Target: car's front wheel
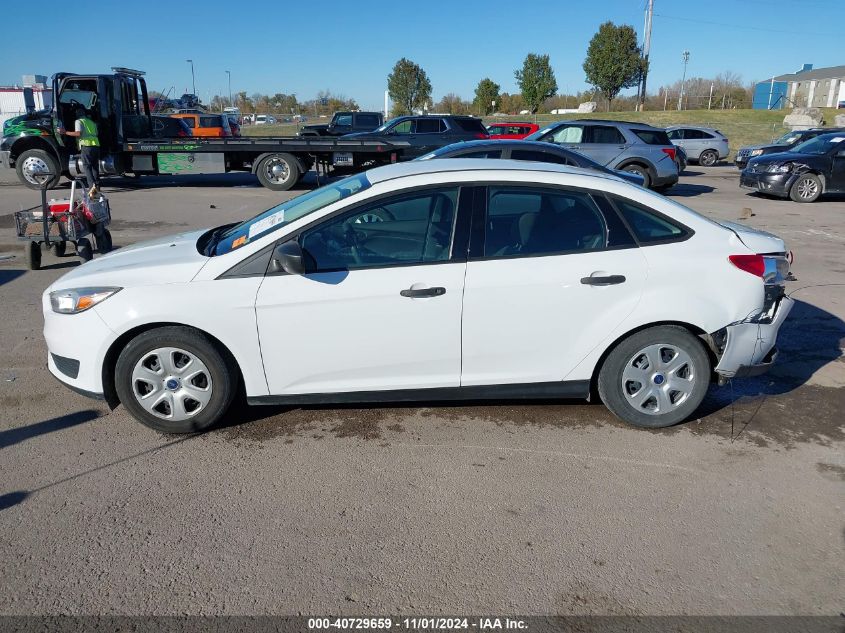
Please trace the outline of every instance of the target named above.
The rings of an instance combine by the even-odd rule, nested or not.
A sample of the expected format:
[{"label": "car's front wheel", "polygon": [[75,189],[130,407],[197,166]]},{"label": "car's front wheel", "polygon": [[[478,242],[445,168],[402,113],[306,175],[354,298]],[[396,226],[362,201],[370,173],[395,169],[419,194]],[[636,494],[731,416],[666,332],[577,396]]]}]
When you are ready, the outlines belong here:
[{"label": "car's front wheel", "polygon": [[147,426],[164,433],[184,433],[201,431],[210,427],[219,421],[232,403],[237,387],[236,372],[215,344],[204,334],[192,328],[177,326],[169,326],[146,331],[130,341],[119,355],[115,370],[115,386],[119,400],[134,417]]},{"label": "car's front wheel", "polygon": [[796,202],[814,202],[821,196],[823,187],[819,177],[811,173],[807,173],[799,176],[790,189],[790,198]]},{"label": "car's front wheel", "polygon": [[610,411],[626,422],[639,427],[661,428],[677,424],[692,415],[705,397],[710,381],[711,365],[709,357],[700,339],[684,328],[676,326],[656,326],[638,332],[621,341],[606,358],[598,377],[599,396]]}]

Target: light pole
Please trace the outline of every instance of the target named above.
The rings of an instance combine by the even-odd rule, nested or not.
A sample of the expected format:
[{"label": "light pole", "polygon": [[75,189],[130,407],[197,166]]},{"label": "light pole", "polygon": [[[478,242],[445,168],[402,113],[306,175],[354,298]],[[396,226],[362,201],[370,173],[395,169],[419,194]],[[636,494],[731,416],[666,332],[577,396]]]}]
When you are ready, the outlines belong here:
[{"label": "light pole", "polygon": [[677,110],[682,110],[683,105],[683,101],[685,90],[685,81],[687,66],[689,60],[690,54],[688,50],[685,50],[682,55],[684,66],[682,82],[681,90],[679,96],[678,105]]},{"label": "light pole", "polygon": [[196,96],[195,78],[193,60],[189,59],[185,61],[191,65],[192,79],[192,92]]},{"label": "light pole", "polygon": [[228,85],[229,103],[229,107],[233,107],[232,97],[231,86],[231,71],[227,70],[225,71],[228,77]]}]

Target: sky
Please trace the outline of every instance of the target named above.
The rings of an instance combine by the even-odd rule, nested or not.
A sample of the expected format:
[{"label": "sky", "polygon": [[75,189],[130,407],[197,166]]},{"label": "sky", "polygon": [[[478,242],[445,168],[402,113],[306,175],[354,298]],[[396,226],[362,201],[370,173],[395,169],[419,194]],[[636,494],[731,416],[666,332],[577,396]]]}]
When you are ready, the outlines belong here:
[{"label": "sky", "polygon": [[[404,56],[423,66],[432,82],[434,102],[450,92],[471,100],[478,81],[489,76],[506,92],[519,92],[513,76],[527,53],[549,54],[561,94],[587,90],[582,65],[588,43],[602,22],[633,25],[642,37],[646,0],[522,0],[430,0],[413,2],[364,0],[275,2],[216,0],[148,0],[144,4],[122,0],[39,0],[36,18],[30,3],[12,0],[3,7],[3,53],[0,57],[0,85],[18,85],[23,74],[51,75],[56,72],[106,73],[113,65],[145,70],[149,89],[166,92],[171,86],[176,97],[192,87],[190,59],[194,62],[197,92],[203,101],[228,92],[226,69],[231,71],[231,92],[294,93],[301,102],[315,97],[321,89],[355,99],[364,109],[382,109],[387,76],[395,62]],[[839,26],[845,22],[845,0],[655,0],[649,91],[682,78],[682,51],[689,50],[688,76],[710,77],[730,69],[747,82],[798,70],[806,62],[818,68],[845,64],[845,50]]]}]

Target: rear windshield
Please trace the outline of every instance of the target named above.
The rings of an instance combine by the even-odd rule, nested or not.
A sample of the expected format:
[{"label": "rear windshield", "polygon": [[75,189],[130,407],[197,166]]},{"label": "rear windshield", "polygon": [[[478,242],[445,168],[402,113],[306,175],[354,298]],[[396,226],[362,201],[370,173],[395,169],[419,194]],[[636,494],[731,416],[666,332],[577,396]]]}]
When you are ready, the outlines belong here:
[{"label": "rear windshield", "polygon": [[369,188],[371,185],[364,172],[314,190],[282,203],[248,220],[229,228],[219,235],[210,255],[222,255],[230,252],[309,214],[319,210],[331,204]]},{"label": "rear windshield", "polygon": [[671,142],[668,137],[667,133],[663,130],[633,129],[631,130],[645,143],[651,145],[671,145]]},{"label": "rear windshield", "polygon": [[467,132],[487,134],[487,130],[484,127],[480,119],[468,118],[457,118],[453,120],[460,129]]}]

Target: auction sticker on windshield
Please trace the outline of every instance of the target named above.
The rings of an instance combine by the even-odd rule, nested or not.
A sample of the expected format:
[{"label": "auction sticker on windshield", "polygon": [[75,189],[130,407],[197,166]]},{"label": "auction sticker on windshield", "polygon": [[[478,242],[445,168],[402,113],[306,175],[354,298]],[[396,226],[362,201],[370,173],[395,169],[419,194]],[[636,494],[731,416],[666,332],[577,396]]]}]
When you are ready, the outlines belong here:
[{"label": "auction sticker on windshield", "polygon": [[284,210],[281,210],[273,214],[252,224],[249,228],[248,237],[250,240],[258,235],[263,233],[284,222]]}]

